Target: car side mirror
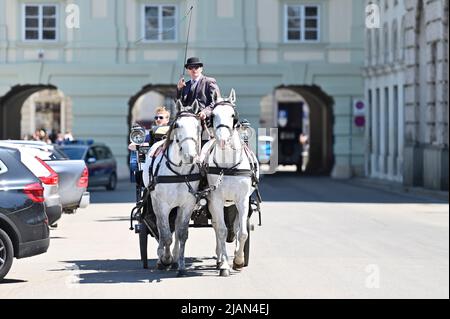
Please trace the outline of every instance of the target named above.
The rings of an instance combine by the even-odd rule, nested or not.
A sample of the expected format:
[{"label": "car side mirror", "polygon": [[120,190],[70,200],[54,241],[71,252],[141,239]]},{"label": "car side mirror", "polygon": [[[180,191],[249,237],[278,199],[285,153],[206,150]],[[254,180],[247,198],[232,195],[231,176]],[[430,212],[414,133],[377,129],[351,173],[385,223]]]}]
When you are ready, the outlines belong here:
[{"label": "car side mirror", "polygon": [[87,162],[90,164],[96,163],[96,161],[97,161],[95,157],[92,157],[88,158]]}]

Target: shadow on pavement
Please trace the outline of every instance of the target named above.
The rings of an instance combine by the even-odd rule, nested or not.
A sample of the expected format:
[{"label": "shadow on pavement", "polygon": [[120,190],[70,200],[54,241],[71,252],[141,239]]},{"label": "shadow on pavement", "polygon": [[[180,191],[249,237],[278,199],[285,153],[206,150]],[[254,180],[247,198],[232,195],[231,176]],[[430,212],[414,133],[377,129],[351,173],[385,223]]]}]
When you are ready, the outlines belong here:
[{"label": "shadow on pavement", "polygon": [[[270,202],[313,202],[336,203],[358,203],[401,204],[436,203],[441,204],[446,202],[430,196],[420,195],[402,192],[398,192],[368,185],[360,185],[350,180],[338,180],[325,176],[309,176],[299,175],[294,172],[279,172],[273,175],[261,175],[260,189],[263,201]],[[135,188],[135,184],[128,181],[123,181],[118,184],[116,191],[107,191],[103,188],[93,188],[88,190],[91,192],[91,203],[98,204],[128,203],[132,204],[136,202]]]},{"label": "shadow on pavement", "polygon": [[381,203],[401,204],[410,203],[414,204],[421,203],[444,203],[446,202],[426,196],[419,196],[411,194],[396,192],[354,184],[351,180],[338,180],[323,176],[304,176],[289,172],[279,172],[273,175],[262,175],[260,189],[263,201],[280,202],[318,202],[341,203]]},{"label": "shadow on pavement", "polygon": [[[63,261],[70,265],[65,269],[58,269],[49,271],[63,271],[67,272],[78,277],[80,284],[106,284],[129,283],[157,283],[163,280],[172,278],[181,279],[177,277],[177,270],[156,270],[156,259],[149,259],[149,269],[143,269],[142,264],[140,260],[127,260],[121,259],[119,260],[85,260]],[[214,258],[204,258],[186,258],[186,267],[187,273],[185,277],[214,276],[219,276],[215,266],[216,262]]]},{"label": "shadow on pavement", "polygon": [[2,285],[13,284],[24,283],[29,282],[25,280],[15,279],[2,279],[4,280],[0,281],[0,286]]}]

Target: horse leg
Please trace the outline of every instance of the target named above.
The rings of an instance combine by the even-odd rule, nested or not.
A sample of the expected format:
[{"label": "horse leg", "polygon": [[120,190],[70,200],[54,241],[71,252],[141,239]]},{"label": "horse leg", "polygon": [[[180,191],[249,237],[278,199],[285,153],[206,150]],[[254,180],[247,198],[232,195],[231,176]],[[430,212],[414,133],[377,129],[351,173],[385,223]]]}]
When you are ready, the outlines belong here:
[{"label": "horse leg", "polygon": [[219,270],[222,264],[221,261],[222,256],[221,253],[219,235],[218,237],[219,232],[217,227],[217,223],[215,221],[215,217],[213,217],[212,220],[212,225],[214,229],[216,240],[216,257],[217,255],[216,264],[216,268]]},{"label": "horse leg", "polygon": [[173,259],[174,261],[171,268],[173,270],[175,270],[179,268],[178,259],[179,259],[180,245],[179,237],[177,234],[177,228],[178,230],[180,223],[181,225],[181,220],[182,216],[180,207],[177,210],[177,214],[175,226],[175,241],[174,246],[172,252]]},{"label": "horse leg", "polygon": [[170,265],[173,261],[172,257],[170,253],[170,246],[172,243],[172,235],[170,231],[169,220],[170,206],[160,203],[155,211],[157,218],[157,223],[159,235],[158,255],[159,259],[158,264],[158,268],[164,268]]},{"label": "horse leg", "polygon": [[185,256],[185,245],[188,238],[189,227],[189,223],[192,212],[192,207],[185,207],[179,210],[179,214],[181,215],[180,219],[177,218],[176,238],[179,242],[178,268],[178,277],[182,277],[186,275]]},{"label": "horse leg", "polygon": [[224,218],[224,203],[223,199],[217,196],[212,196],[209,207],[213,220],[215,224],[216,236],[216,241],[217,245],[216,252],[218,251],[218,259],[217,261],[220,266],[220,276],[228,277],[230,273],[230,267],[228,263],[228,257],[226,249],[226,245],[227,229]]},{"label": "horse leg", "polygon": [[245,243],[248,237],[248,233],[246,225],[247,225],[248,212],[249,206],[249,201],[246,199],[235,203],[239,213],[238,219],[239,219],[239,227],[237,234],[238,239],[237,246],[235,252],[235,256],[233,262],[233,269],[238,270],[242,269],[244,266],[244,249]]}]

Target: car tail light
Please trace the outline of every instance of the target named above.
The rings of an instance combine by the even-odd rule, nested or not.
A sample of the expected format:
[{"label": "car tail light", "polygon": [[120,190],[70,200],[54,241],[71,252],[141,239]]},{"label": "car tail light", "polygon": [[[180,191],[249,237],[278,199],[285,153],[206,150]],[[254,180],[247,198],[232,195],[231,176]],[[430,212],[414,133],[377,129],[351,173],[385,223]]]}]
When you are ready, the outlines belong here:
[{"label": "car tail light", "polygon": [[87,167],[85,167],[79,180],[77,186],[81,188],[87,188],[88,186],[89,175]]},{"label": "car tail light", "polygon": [[26,185],[23,191],[33,202],[39,203],[43,203],[44,201],[44,189],[40,183],[34,183],[32,184]]},{"label": "car tail light", "polygon": [[43,160],[36,156],[36,158],[50,173],[50,175],[46,177],[39,177],[39,178],[42,182],[43,183],[47,185],[53,185],[51,186],[58,185],[59,179],[59,177],[57,173],[46,163]]}]

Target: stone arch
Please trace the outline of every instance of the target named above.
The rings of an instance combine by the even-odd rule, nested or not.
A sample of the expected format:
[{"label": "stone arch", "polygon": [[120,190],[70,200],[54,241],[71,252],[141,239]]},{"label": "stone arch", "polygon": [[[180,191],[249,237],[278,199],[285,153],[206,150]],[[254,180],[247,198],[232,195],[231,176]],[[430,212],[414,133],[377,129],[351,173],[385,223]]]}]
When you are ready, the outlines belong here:
[{"label": "stone arch", "polygon": [[309,107],[309,152],[309,158],[303,173],[310,175],[330,175],[334,165],[334,154],[333,150],[334,140],[333,129],[334,121],[333,110],[334,100],[318,86],[314,85],[282,85],[275,88],[275,91],[279,89],[287,89],[301,96],[305,101]]},{"label": "stone arch", "polygon": [[[173,85],[158,85],[148,84],[139,91],[129,99],[128,104],[128,115],[127,120],[129,129],[131,129],[133,118],[133,110],[136,106],[136,104],[140,102],[145,96],[150,94],[155,93],[167,98],[175,102],[176,96],[176,87]],[[171,105],[166,105],[171,112],[172,118],[174,114],[174,103],[171,103]]]},{"label": "stone arch", "polygon": [[56,86],[50,84],[46,85],[41,84],[37,85],[14,85],[7,94],[0,98],[0,122],[1,126],[0,133],[0,139],[21,139],[21,110],[24,103],[31,95],[39,91],[47,89],[56,90]]}]

